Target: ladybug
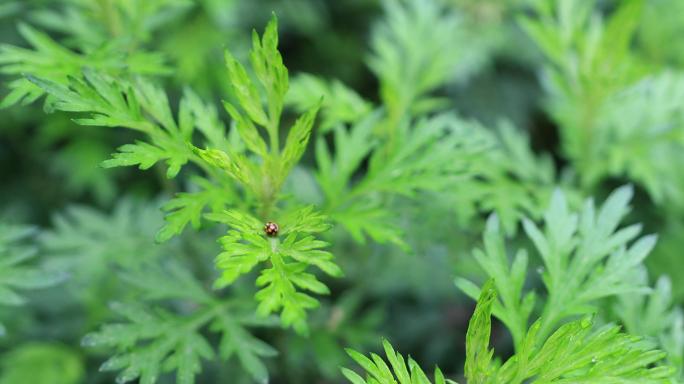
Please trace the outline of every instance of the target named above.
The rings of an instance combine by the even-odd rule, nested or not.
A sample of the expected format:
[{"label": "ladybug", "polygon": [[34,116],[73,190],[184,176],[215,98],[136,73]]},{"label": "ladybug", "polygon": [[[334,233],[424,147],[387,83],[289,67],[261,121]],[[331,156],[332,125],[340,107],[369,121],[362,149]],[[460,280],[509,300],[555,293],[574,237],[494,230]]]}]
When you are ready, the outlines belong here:
[{"label": "ladybug", "polygon": [[275,237],[278,235],[279,227],[276,223],[269,221],[264,226],[264,231],[267,236],[271,237]]}]

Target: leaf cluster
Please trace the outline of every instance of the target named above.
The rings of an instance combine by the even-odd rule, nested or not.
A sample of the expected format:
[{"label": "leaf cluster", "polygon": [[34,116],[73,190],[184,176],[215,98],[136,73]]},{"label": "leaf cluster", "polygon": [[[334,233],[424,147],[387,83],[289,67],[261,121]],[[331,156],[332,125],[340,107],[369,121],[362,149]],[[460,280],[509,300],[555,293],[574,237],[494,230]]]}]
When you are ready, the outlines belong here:
[{"label": "leaf cluster", "polygon": [[317,306],[318,301],[302,290],[318,294],[329,294],[329,289],[313,274],[306,271],[309,266],[314,266],[328,275],[339,278],[342,274],[341,269],[332,261],[333,256],[330,252],[323,250],[328,244],[310,235],[328,229],[324,216],[316,214],[310,206],[292,212],[278,221],[281,229],[277,238],[270,237],[264,233],[261,222],[247,213],[233,210],[211,215],[210,219],[227,224],[231,228],[226,236],[219,239],[224,251],[216,258],[217,267],[222,270],[221,277],[214,283],[218,287],[223,287],[231,284],[241,275],[248,273],[258,264],[269,262],[270,266],[262,270],[255,283],[261,288],[255,297],[259,302],[258,313],[265,316],[280,310],[283,326],[291,326],[300,333],[307,333],[306,311]]},{"label": "leaf cluster", "polygon": [[[120,371],[116,381],[123,383],[139,379],[141,383],[156,383],[163,373],[175,371],[177,383],[195,383],[195,377],[202,372],[202,360],[213,361],[219,359],[225,361],[235,356],[243,368],[254,379],[261,382],[268,380],[268,373],[262,359],[275,356],[277,352],[270,346],[250,333],[248,327],[270,325],[270,321],[256,318],[237,301],[220,301],[199,286],[197,280],[178,265],[171,264],[164,268],[155,268],[123,274],[123,278],[141,290],[148,300],[188,300],[201,306],[188,314],[177,309],[172,311],[151,303],[112,303],[111,310],[125,321],[103,325],[98,331],[86,335],[81,343],[88,347],[106,348],[114,351],[114,355],[102,364],[100,369],[104,371]],[[206,335],[206,330],[221,335],[218,345],[214,347]]]},{"label": "leaf cluster", "polygon": [[[619,229],[619,224],[628,211],[628,204],[632,194],[631,187],[622,187],[614,192],[597,211],[592,200],[587,200],[580,214],[572,212],[563,193],[556,190],[544,215],[544,230],[539,229],[531,220],[524,220],[524,229],[542,260],[541,277],[548,294],[543,308],[540,337],[545,338],[562,320],[595,311],[600,299],[626,293],[643,293],[648,290],[646,286],[635,284],[631,277],[641,267],[643,261],[655,244],[655,236],[650,235],[638,237],[642,227],[637,224]],[[519,250],[510,262],[496,217],[490,217],[484,237],[484,250],[476,250],[474,256],[487,275],[495,280],[500,299],[494,306],[493,313],[503,321],[511,331],[517,348],[521,347],[529,318],[537,296],[533,293],[523,294],[528,267],[528,256],[526,250]],[[472,297],[477,296],[477,288],[467,280],[459,279],[457,285]]]},{"label": "leaf cluster", "polygon": [[[491,317],[497,293],[493,279],[489,280],[483,287],[474,313],[470,320],[466,340],[465,377],[468,383],[486,384],[541,383],[664,383],[671,377],[674,370],[671,366],[652,366],[665,358],[665,353],[654,349],[639,338],[620,332],[619,326],[609,325],[595,327],[593,321],[588,317],[566,323],[542,341],[537,339],[541,325],[540,321],[533,323],[527,332],[521,349],[503,363],[493,357],[494,351],[489,347],[491,332]],[[378,355],[372,354],[370,359],[353,350],[348,351],[350,355],[366,372],[365,379],[349,369],[343,369],[344,374],[350,382],[355,384],[432,383],[414,360],[409,359],[408,369],[402,356],[396,353],[386,340],[384,345],[389,365]],[[438,367],[435,372],[434,383],[455,383],[445,378]]]},{"label": "leaf cluster", "polygon": [[603,383],[615,382],[636,383],[661,383],[672,377],[673,369],[669,366],[652,366],[665,357],[665,353],[654,349],[636,337],[620,332],[619,326],[609,325],[595,327],[591,318],[587,317],[565,323],[546,338],[538,339],[543,319],[531,325],[519,350],[502,364],[492,359],[493,350],[488,349],[491,323],[489,319],[492,313],[496,292],[493,280],[489,280],[483,287],[476,310],[470,322],[466,347],[466,378],[469,383],[546,383],[550,382]]},{"label": "leaf cluster", "polygon": [[[676,100],[681,89],[677,68],[653,65],[638,43],[650,38],[645,32],[658,30],[640,28],[641,14],[652,14],[654,5],[640,0],[623,1],[616,5],[615,10],[606,15],[600,13],[594,1],[563,0],[558,2],[542,1],[534,3],[534,15],[519,18],[520,24],[545,57],[541,64],[548,112],[559,126],[563,153],[572,163],[583,188],[591,190],[610,177],[626,177],[645,188],[655,203],[661,205],[666,199],[679,208],[683,199],[681,193],[682,176],[679,167],[674,166],[681,152],[681,112]],[[642,108],[647,103],[654,108]]]}]

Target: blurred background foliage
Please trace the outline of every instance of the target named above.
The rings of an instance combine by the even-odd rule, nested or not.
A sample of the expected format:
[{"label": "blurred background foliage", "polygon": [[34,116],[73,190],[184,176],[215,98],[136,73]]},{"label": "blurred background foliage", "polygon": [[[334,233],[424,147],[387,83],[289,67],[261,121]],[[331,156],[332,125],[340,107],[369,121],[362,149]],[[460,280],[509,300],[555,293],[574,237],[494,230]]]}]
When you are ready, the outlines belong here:
[{"label": "blurred background foliage", "polygon": [[[167,179],[158,165],[145,174],[131,168],[104,169],[99,166],[116,148],[137,138],[135,132],[75,125],[65,113],[44,114],[43,91],[21,75],[26,73],[64,82],[86,67],[126,79],[144,75],[165,87],[174,106],[187,88],[214,102],[222,120],[229,121],[218,101],[232,98],[222,53],[228,47],[239,59],[246,59],[252,27],[260,31],[274,11],[280,22],[280,50],[292,77],[288,104],[300,112],[324,95],[324,106],[312,144],[339,155],[366,139],[337,132],[339,125],[359,126],[383,109],[382,121],[373,123],[379,137],[390,137],[406,116],[432,115],[446,111],[457,115],[460,129],[471,131],[472,146],[486,145],[486,153],[475,165],[476,176],[450,186],[448,191],[427,187],[414,199],[398,194],[386,200],[345,200],[346,187],[332,186],[323,191],[315,181],[317,159],[308,155],[287,181],[286,194],[350,214],[337,219],[353,236],[337,227],[327,236],[347,277],[329,283],[333,294],[312,314],[309,338],[280,330],[271,321],[244,319],[254,333],[281,353],[265,361],[273,383],[341,383],[338,367],[347,363],[343,348],[376,349],[381,334],[427,367],[436,364],[452,376],[461,372],[465,331],[473,305],[453,284],[454,275],[485,278],[469,252],[479,241],[487,213],[497,212],[507,234],[520,244],[519,223],[522,215],[538,219],[556,185],[562,187],[575,207],[586,196],[604,197],[617,186],[633,183],[636,193],[629,222],[643,222],[646,232],[660,235],[643,281],[659,280],[657,291],[668,299],[649,310],[655,316],[684,302],[684,271],[681,267],[684,222],[684,2],[678,0],[569,1],[497,0],[327,1],[323,0],[4,0],[0,2],[0,63],[5,94],[0,112],[0,250],[18,263],[0,264],[0,384],[106,383],[113,377],[97,369],[107,356],[101,350],[81,347],[83,337],[116,317],[116,302],[133,301],[173,306],[181,312],[193,302],[173,299],[179,288],[170,283],[190,274],[197,295],[224,295],[208,288],[215,275],[212,260],[217,251],[215,227],[208,226],[159,245],[152,240],[163,223],[163,199],[192,186],[190,178]],[[233,360],[207,364],[199,382],[250,382],[264,367],[247,362],[254,372],[247,372]],[[655,337],[680,332],[640,323],[636,304],[605,303],[633,316],[627,330]],[[20,286],[2,280],[5,271],[18,270],[33,277]],[[510,337],[495,327],[495,347],[504,353],[512,350]],[[350,181],[370,166],[363,155],[348,176]],[[237,302],[253,293],[239,284],[231,293]],[[365,224],[354,221],[357,210],[373,213]],[[683,340],[672,337],[670,349],[682,352]]]}]

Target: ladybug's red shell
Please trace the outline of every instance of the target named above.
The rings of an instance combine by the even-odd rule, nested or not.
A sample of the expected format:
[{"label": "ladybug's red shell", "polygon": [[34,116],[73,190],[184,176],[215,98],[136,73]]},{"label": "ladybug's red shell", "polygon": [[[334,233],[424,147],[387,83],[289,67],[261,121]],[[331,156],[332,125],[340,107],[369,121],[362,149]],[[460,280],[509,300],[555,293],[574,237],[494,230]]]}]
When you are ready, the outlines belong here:
[{"label": "ladybug's red shell", "polygon": [[274,237],[278,235],[279,227],[276,223],[270,221],[265,224],[264,228],[264,232],[265,232],[267,236]]}]

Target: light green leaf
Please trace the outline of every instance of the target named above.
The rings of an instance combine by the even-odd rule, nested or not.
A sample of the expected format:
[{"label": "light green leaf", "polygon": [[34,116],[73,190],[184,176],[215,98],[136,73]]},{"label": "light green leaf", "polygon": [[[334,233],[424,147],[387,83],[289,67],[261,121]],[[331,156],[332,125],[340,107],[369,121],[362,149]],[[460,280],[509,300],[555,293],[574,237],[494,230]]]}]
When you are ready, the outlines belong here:
[{"label": "light green leaf", "polygon": [[282,156],[283,165],[282,166],[283,172],[288,172],[300,159],[306,149],[316,116],[320,107],[321,103],[319,102],[298,118],[290,130],[288,134]]},{"label": "light green leaf", "polygon": [[465,375],[469,383],[478,384],[482,384],[487,383],[492,373],[492,361],[493,350],[489,349],[490,336],[491,330],[491,318],[492,306],[497,296],[493,280],[489,280],[483,287],[480,294],[475,311],[470,320],[466,337],[466,352]]}]

